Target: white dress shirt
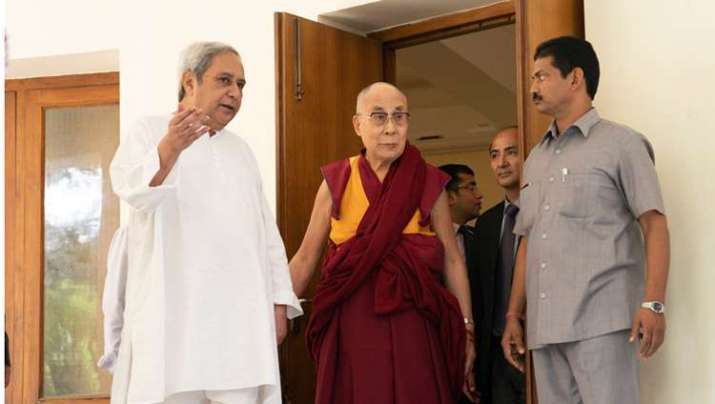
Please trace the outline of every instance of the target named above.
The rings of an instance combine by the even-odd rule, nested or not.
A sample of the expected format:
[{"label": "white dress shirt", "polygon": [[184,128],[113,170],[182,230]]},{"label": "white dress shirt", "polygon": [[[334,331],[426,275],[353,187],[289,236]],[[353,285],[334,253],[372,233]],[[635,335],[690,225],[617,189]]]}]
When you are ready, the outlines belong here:
[{"label": "white dress shirt", "polygon": [[110,244],[107,257],[107,269],[104,289],[102,297],[102,306],[104,317],[104,353],[97,363],[99,367],[112,372],[118,355],[124,319],[125,296],[128,259],[127,248],[128,236],[127,227],[120,227],[115,233]]}]

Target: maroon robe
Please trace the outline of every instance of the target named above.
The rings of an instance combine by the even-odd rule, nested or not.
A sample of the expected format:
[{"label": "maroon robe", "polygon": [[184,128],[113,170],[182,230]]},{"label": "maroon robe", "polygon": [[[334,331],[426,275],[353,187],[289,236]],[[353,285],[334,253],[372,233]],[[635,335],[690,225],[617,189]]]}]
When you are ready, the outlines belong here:
[{"label": "maroon robe", "polygon": [[[429,224],[430,212],[446,181],[446,175],[425,163],[417,149],[407,144],[404,154],[392,166],[381,185],[362,155],[359,163],[360,173],[369,206],[353,238],[339,245],[330,244],[314,298],[313,310],[306,334],[309,351],[317,366],[316,404],[440,404],[455,403],[460,395],[463,379],[465,352],[465,327],[457,299],[440,284],[444,263],[444,249],[437,237],[418,234],[401,234],[418,208],[422,215],[421,226]],[[350,175],[350,166],[347,159],[327,165],[322,170],[333,199],[333,216],[338,218],[341,199]]]}]

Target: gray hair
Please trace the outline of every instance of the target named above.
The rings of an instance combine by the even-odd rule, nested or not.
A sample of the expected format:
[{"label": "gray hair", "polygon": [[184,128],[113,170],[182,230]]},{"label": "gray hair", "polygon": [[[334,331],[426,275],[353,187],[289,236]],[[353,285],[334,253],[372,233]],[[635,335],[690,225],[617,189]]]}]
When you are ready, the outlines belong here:
[{"label": "gray hair", "polygon": [[179,82],[178,98],[180,102],[185,97],[185,91],[183,87],[182,79],[184,73],[189,72],[193,74],[197,79],[198,83],[202,83],[203,75],[208,69],[214,56],[225,52],[229,52],[234,54],[240,58],[239,54],[232,46],[219,42],[196,42],[185,48],[181,55],[179,70],[180,75]]}]

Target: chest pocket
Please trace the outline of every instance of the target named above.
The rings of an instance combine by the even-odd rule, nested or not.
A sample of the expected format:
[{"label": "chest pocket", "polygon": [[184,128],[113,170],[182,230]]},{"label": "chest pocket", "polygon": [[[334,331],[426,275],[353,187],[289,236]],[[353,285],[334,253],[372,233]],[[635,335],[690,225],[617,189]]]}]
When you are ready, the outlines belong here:
[{"label": "chest pocket", "polygon": [[556,185],[557,191],[555,194],[557,200],[558,212],[562,217],[567,218],[583,219],[591,217],[598,213],[598,209],[603,209],[603,197],[616,192],[616,190],[609,177],[604,174],[594,171],[588,172],[578,171],[573,171],[561,176],[560,181]]}]

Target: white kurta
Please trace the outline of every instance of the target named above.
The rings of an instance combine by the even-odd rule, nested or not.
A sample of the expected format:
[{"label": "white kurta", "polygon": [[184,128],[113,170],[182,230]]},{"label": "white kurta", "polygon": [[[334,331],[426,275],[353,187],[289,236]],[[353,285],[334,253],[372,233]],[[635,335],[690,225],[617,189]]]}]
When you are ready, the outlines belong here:
[{"label": "white kurta", "polygon": [[262,190],[261,179],[254,156],[246,143],[233,133],[223,130],[211,137],[204,135],[183,152],[162,186],[148,187],[149,183],[159,168],[157,145],[167,131],[169,116],[140,119],[122,140],[111,166],[112,185],[119,197],[131,206],[129,221],[129,254],[124,328],[112,388],[112,403],[158,403],[171,394],[184,391],[241,389],[261,386],[264,403],[280,403],[280,383],[274,319],[274,304],[287,304],[290,319],[303,313],[292,289],[284,246]]},{"label": "white kurta", "polygon": [[126,227],[120,227],[114,234],[108,251],[105,284],[102,296],[102,306],[104,318],[104,353],[98,362],[97,366],[113,373],[119,349],[124,319],[124,313],[128,258],[128,233]]}]

